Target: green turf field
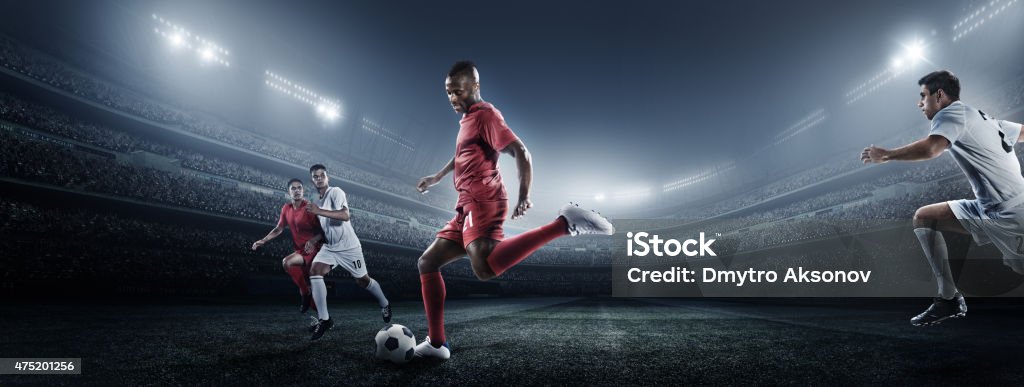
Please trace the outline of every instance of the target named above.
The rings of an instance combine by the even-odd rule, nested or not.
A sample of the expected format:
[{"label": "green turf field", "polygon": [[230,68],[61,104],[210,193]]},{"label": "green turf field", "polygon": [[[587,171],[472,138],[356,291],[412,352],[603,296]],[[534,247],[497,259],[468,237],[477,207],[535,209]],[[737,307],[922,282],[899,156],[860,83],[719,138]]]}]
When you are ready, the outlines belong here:
[{"label": "green turf field", "polygon": [[[452,385],[492,383],[598,385],[685,383],[738,384],[938,384],[1021,384],[1024,380],[1017,354],[1024,345],[1024,334],[1018,327],[1024,311],[1015,300],[969,299],[969,317],[928,328],[913,328],[906,320],[925,306],[928,300],[861,299],[857,300],[765,300],[567,298],[449,300],[447,322],[454,357],[446,362],[418,360],[401,367],[373,359],[373,336],[383,325],[373,303],[332,304],[335,327],[318,342],[308,342],[307,321],[292,304],[165,305],[141,306],[80,304],[0,306],[0,357],[82,357],[82,375],[0,375],[0,384],[180,385],[185,384],[278,385],[309,384]],[[421,303],[396,303],[394,322],[410,327],[419,340],[427,333]]]}]

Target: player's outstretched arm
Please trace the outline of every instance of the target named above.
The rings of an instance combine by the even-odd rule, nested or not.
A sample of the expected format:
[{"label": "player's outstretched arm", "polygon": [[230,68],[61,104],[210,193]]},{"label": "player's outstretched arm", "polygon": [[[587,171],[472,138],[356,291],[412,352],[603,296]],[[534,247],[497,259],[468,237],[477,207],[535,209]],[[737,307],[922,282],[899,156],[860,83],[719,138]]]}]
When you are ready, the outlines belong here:
[{"label": "player's outstretched arm", "polygon": [[930,135],[930,136],[899,148],[891,149],[886,149],[872,145],[864,149],[860,156],[863,163],[873,163],[878,164],[890,161],[920,161],[932,159],[941,155],[943,151],[949,147],[950,143],[946,138],[938,135]]},{"label": "player's outstretched arm", "polygon": [[285,228],[281,226],[277,226],[269,233],[263,238],[253,243],[251,249],[256,250],[267,242],[274,239],[282,233]]},{"label": "player's outstretched arm", "polygon": [[431,186],[435,185],[446,175],[450,172],[454,170],[454,156],[442,169],[435,174],[423,177],[418,182],[416,187],[418,191],[425,194]]},{"label": "player's outstretched arm", "polygon": [[512,215],[512,219],[516,219],[524,215],[528,209],[532,207],[532,203],[529,198],[532,181],[532,157],[522,141],[517,139],[502,150],[503,153],[509,154],[516,159],[516,163],[519,176],[519,199]]}]

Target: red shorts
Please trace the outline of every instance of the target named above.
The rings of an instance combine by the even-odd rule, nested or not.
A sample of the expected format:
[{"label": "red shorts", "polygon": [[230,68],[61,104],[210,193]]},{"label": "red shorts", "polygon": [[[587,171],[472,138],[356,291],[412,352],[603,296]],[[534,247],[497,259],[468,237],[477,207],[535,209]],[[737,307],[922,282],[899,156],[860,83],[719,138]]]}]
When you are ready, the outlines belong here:
[{"label": "red shorts", "polygon": [[437,233],[437,237],[454,241],[466,247],[475,240],[481,238],[487,238],[499,241],[504,240],[503,228],[502,226],[508,211],[507,200],[493,201],[474,201],[470,200],[456,205],[456,216],[450,221]]},{"label": "red shorts", "polygon": [[311,253],[305,253],[305,248],[295,250],[294,253],[302,256],[304,261],[304,266],[310,266],[314,258],[317,254],[322,246],[322,244],[318,243],[315,248]]}]

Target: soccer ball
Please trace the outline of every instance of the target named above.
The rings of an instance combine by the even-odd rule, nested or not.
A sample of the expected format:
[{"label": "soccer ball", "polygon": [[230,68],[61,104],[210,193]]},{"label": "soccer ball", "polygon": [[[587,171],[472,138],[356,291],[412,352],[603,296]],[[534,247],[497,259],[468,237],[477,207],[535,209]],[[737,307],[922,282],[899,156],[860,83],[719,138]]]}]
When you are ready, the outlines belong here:
[{"label": "soccer ball", "polygon": [[404,326],[397,324],[389,324],[380,330],[375,336],[376,348],[376,358],[388,360],[394,363],[401,364],[405,363],[411,360],[414,356],[415,338],[411,330]]}]

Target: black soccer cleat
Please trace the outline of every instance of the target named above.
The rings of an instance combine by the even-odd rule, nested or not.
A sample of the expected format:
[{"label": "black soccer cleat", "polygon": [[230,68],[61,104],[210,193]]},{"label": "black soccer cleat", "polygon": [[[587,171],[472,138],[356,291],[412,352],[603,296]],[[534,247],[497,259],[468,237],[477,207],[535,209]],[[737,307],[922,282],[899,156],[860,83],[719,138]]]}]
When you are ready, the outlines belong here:
[{"label": "black soccer cleat", "polygon": [[966,316],[967,309],[965,300],[961,293],[957,292],[951,300],[946,300],[940,297],[936,297],[930,307],[922,313],[914,317],[910,321],[913,326],[923,326],[936,325],[949,318],[960,318]]},{"label": "black soccer cleat", "polygon": [[301,314],[305,314],[310,308],[312,303],[312,296],[311,291],[310,293],[300,296],[302,297],[300,311]]},{"label": "black soccer cleat", "polygon": [[390,304],[387,305],[381,308],[382,317],[384,322],[388,324],[391,320],[392,316],[392,310]]},{"label": "black soccer cleat", "polygon": [[316,327],[312,335],[310,340],[314,341],[322,337],[326,331],[332,328],[333,324],[332,318],[327,320],[320,320]]}]

